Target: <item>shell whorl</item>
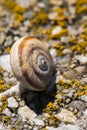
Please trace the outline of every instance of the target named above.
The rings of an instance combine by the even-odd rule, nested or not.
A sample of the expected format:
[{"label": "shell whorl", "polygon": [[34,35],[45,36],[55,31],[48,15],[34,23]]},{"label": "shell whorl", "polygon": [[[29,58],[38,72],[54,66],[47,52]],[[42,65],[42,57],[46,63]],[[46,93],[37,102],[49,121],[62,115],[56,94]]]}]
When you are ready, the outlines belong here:
[{"label": "shell whorl", "polygon": [[15,42],[15,43],[11,49],[10,57],[11,61],[11,66],[14,74],[17,78],[18,80],[24,84],[24,86],[31,90],[36,91],[40,91],[45,90],[48,86],[52,78],[54,66],[53,60],[50,54],[47,49],[41,41],[33,37],[26,36]]}]

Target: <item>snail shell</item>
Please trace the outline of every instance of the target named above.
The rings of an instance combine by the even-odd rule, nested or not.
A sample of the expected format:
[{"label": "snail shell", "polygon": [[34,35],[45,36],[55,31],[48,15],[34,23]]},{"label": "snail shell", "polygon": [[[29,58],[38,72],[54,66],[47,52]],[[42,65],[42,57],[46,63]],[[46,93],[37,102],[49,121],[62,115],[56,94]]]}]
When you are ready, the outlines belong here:
[{"label": "snail shell", "polygon": [[25,36],[16,41],[13,45],[11,49],[10,58],[10,59],[12,70],[16,78],[26,87],[30,90],[37,91],[41,91],[46,89],[50,83],[53,75],[54,65],[53,60],[49,52],[43,43],[39,40],[33,37]]}]

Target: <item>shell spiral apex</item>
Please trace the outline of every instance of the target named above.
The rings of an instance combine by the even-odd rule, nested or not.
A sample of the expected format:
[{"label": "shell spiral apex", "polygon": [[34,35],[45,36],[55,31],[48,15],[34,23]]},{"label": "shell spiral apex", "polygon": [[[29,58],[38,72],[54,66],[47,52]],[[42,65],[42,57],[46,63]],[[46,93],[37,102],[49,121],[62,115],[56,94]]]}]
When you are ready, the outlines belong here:
[{"label": "shell spiral apex", "polygon": [[53,75],[54,67],[54,63],[52,57],[49,52],[48,50],[41,41],[33,37],[25,36],[16,41],[13,45],[11,49],[10,58],[10,59],[12,70],[15,76],[24,86],[30,90],[35,91],[42,91],[46,89],[49,85],[51,81]]}]

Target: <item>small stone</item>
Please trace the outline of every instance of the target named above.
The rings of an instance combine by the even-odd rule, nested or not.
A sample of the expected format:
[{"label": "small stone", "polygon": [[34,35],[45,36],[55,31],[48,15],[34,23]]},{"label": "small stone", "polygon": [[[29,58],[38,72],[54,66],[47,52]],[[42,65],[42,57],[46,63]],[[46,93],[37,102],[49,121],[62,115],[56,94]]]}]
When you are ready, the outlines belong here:
[{"label": "small stone", "polygon": [[18,115],[22,117],[22,120],[28,120],[32,122],[33,119],[37,116],[35,112],[30,109],[29,107],[25,106],[21,107],[18,109]]},{"label": "small stone", "polygon": [[40,119],[35,118],[36,119],[31,120],[36,124],[34,125],[43,126],[45,125],[43,121]]},{"label": "small stone", "polygon": [[82,82],[87,83],[87,78],[82,78]]},{"label": "small stone", "polygon": [[1,108],[3,104],[0,100],[0,106]]},{"label": "small stone", "polygon": [[84,95],[80,97],[81,100],[87,102],[87,96],[85,95]]},{"label": "small stone", "polygon": [[50,2],[49,0],[50,4],[57,5],[57,6],[61,6],[63,2],[64,1],[58,0],[50,0]]},{"label": "small stone", "polygon": [[66,78],[71,80],[72,79],[76,78],[77,77],[77,73],[73,70],[69,70],[69,71],[64,72],[64,74],[63,74]]},{"label": "small stone", "polygon": [[56,12],[50,12],[48,15],[48,19],[51,20],[55,20],[58,15],[58,13]]},{"label": "small stone", "polygon": [[71,98],[67,98],[65,101],[67,104],[71,102]]},{"label": "small stone", "polygon": [[12,36],[8,36],[6,39],[5,43],[4,44],[5,47],[12,45],[13,41]]},{"label": "small stone", "polygon": [[80,61],[82,63],[87,63],[87,56],[85,55],[86,56],[82,55],[79,55],[75,56],[75,59]]},{"label": "small stone", "polygon": [[1,66],[9,72],[12,72],[10,64],[10,55],[9,54],[7,55],[0,56],[0,66]]},{"label": "small stone", "polygon": [[61,42],[66,43],[66,45],[69,41],[70,37],[68,36],[62,36],[61,38]]},{"label": "small stone", "polygon": [[76,123],[76,118],[73,114],[73,113],[65,109],[62,109],[60,113],[55,115],[55,117],[62,121],[62,122],[69,123],[74,123],[72,124]]},{"label": "small stone", "polygon": [[78,109],[80,112],[86,109],[86,105],[84,101],[78,100],[80,101],[74,101],[69,104],[69,106],[73,107],[74,109]]},{"label": "small stone", "polygon": [[11,97],[7,99],[8,101],[8,107],[13,108],[18,108],[18,103],[14,97]]},{"label": "small stone", "polygon": [[6,108],[6,109],[2,111],[2,113],[8,116],[11,116],[12,114],[8,108]]},{"label": "small stone", "polygon": [[25,0],[27,1],[23,0],[22,1],[20,0],[16,0],[17,3],[21,6],[25,8],[27,8],[36,4],[37,0]]},{"label": "small stone", "polygon": [[69,0],[71,1],[67,0],[68,4],[71,5],[75,4],[77,1],[78,0]]},{"label": "small stone", "polygon": [[20,101],[19,104],[22,108],[25,104],[25,102],[24,101]]},{"label": "small stone", "polygon": [[63,29],[59,26],[55,26],[57,27],[53,28],[52,33],[52,35],[55,35],[61,32],[62,30]]},{"label": "small stone", "polygon": [[29,27],[30,23],[29,19],[28,21],[27,19],[25,22],[24,20],[24,25],[27,27]]},{"label": "small stone", "polygon": [[79,66],[74,69],[80,74],[84,73],[86,69],[86,67],[84,66]]},{"label": "small stone", "polygon": [[43,8],[47,7],[46,6],[43,2],[39,2],[38,5],[38,7]]},{"label": "small stone", "polygon": [[18,40],[20,38],[18,36],[14,36],[14,42]]},{"label": "small stone", "polygon": [[87,118],[87,108],[84,112],[84,114]]},{"label": "small stone", "polygon": [[72,125],[68,124],[70,125],[60,124],[61,125],[57,128],[55,128],[47,126],[46,129],[49,130],[82,130],[78,127],[80,126]]},{"label": "small stone", "polygon": [[68,48],[65,49],[61,52],[64,54],[71,54],[73,52]]},{"label": "small stone", "polygon": [[1,32],[0,33],[0,45],[2,45],[6,37],[5,33]]},{"label": "small stone", "polygon": [[0,130],[7,130],[2,122],[0,124]]}]

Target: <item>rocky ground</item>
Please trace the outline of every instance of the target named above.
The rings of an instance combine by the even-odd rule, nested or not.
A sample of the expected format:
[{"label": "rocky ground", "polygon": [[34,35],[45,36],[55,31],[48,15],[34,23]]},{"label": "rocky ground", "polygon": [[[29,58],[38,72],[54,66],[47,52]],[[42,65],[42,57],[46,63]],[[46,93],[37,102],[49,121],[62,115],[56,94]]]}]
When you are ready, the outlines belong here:
[{"label": "rocky ground", "polygon": [[[1,0],[0,3],[0,130],[87,130],[87,0],[40,0],[13,0],[15,1],[9,0]],[[16,40],[25,35],[33,36],[38,38],[42,41],[44,45],[47,45],[49,50],[53,57],[55,64],[56,68],[56,72],[51,85],[46,91],[42,92],[32,92],[23,88],[13,75],[10,65],[10,59],[9,55],[11,47]]]}]

